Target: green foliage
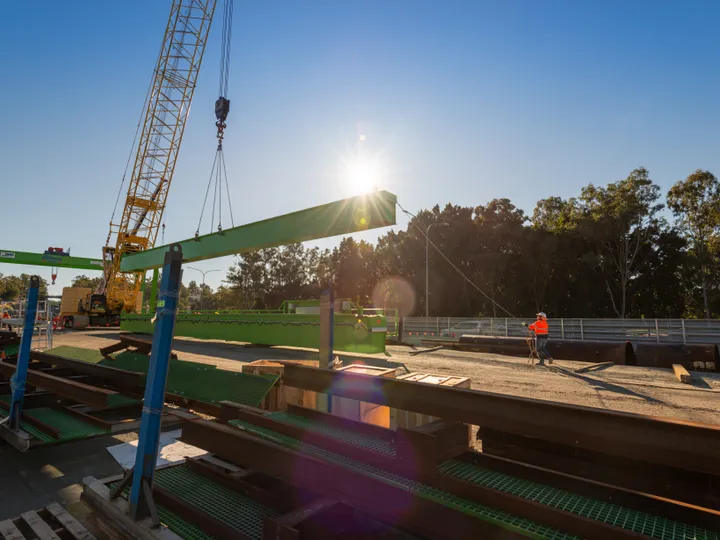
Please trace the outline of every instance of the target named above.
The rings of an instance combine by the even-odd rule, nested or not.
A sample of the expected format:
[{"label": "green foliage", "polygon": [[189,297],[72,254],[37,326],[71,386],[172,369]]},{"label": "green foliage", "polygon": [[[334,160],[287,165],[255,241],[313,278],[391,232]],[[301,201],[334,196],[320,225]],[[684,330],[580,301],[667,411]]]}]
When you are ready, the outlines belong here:
[{"label": "green foliage", "polygon": [[84,275],[79,275],[74,278],[71,284],[72,287],[78,287],[91,288],[94,292],[98,289],[102,282],[102,277],[98,277],[90,278],[83,274]]},{"label": "green foliage", "polygon": [[[666,201],[676,221],[669,223],[662,217],[662,194],[645,168],[635,169],[624,179],[601,186],[589,184],[568,200],[552,195],[538,202],[530,218],[507,198],[466,206],[449,204],[419,211],[404,230],[390,230],[374,244],[345,237],[334,250],[322,250],[297,244],[237,256],[222,285],[215,291],[194,281],[180,290],[180,310],[210,309],[273,309],[285,300],[317,298],[332,283],[337,297],[350,298],[364,304],[399,308],[404,316],[425,313],[425,282],[426,232],[432,223],[447,223],[430,229],[430,240],[447,258],[429,247],[430,314],[434,316],[507,316],[505,310],[519,317],[545,310],[552,317],[711,317],[720,315],[720,183],[710,172],[698,170],[671,188]],[[0,299],[18,296],[29,276],[0,278]],[[76,283],[88,283],[86,276],[77,276]],[[461,277],[459,269],[472,283]]]}]

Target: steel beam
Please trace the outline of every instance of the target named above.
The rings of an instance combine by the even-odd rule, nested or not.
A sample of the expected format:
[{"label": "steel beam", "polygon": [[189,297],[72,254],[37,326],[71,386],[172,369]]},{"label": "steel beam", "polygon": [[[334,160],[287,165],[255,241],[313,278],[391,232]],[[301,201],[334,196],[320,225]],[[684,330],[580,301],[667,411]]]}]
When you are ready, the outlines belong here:
[{"label": "steel beam", "polygon": [[[190,262],[255,251],[261,249],[352,233],[396,224],[396,196],[386,191],[379,191],[374,193],[353,197],[253,223],[179,242],[183,251],[183,262]],[[131,272],[143,271],[162,267],[165,253],[169,246],[162,246],[122,257],[120,271]]]},{"label": "steel beam", "polygon": [[88,270],[103,271],[103,264],[101,259],[94,259],[70,256],[63,256],[55,254],[47,254],[16,251],[0,250],[0,263],[19,264],[26,265],[50,267],[69,268]]},{"label": "steel beam", "polygon": [[62,367],[71,369],[73,371],[110,381],[119,387],[127,389],[133,389],[144,384],[144,373],[124,370],[112,367],[67,358],[39,351],[31,351],[31,359]]},{"label": "steel beam", "polygon": [[[106,408],[108,405],[108,397],[119,394],[117,392],[46,374],[32,370],[28,370],[27,377],[27,381],[33,386],[37,388],[42,388],[52,392],[64,398],[91,406],[97,408]],[[0,374],[12,376],[15,372],[15,366],[4,362],[0,362]]]},{"label": "steel beam", "polygon": [[366,513],[380,518],[393,524],[406,527],[430,537],[445,540],[465,540],[472,538],[517,539],[525,537],[520,534],[470,516],[460,511],[431,500],[415,496],[402,485],[386,480],[373,477],[293,451],[283,446],[248,435],[236,428],[203,420],[184,421],[181,440],[207,450],[226,460],[264,472],[280,480],[300,486],[344,502]]},{"label": "steel beam", "polygon": [[712,474],[720,475],[720,426],[618,412],[464,389],[452,388],[385,378],[301,366],[285,362],[283,381],[285,385],[388,406],[512,433],[591,450],[602,449],[605,453]]}]

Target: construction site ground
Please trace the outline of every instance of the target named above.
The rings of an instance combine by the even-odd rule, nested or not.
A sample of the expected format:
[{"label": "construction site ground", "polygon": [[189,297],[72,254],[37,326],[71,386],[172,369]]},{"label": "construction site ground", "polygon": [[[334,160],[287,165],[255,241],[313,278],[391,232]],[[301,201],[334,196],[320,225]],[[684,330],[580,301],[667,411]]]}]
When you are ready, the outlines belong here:
[{"label": "construction site ground", "polygon": [[[415,372],[470,377],[473,389],[634,413],[709,423],[720,423],[720,374],[694,373],[693,385],[679,383],[671,370],[622,366],[614,366],[575,375],[572,370],[592,366],[588,363],[557,361],[553,364],[563,370],[528,365],[527,359],[497,355],[444,350],[414,355],[409,347],[391,346],[387,354],[370,356],[338,353],[345,364],[362,361],[374,365],[391,366]],[[84,504],[77,504],[82,478],[89,475],[100,478],[121,473],[121,468],[104,448],[135,439],[137,434],[129,433],[41,448],[22,454],[6,444],[0,444],[0,476],[4,488],[0,493],[0,521],[57,501],[66,506],[83,522]],[[176,338],[173,347],[180,359],[213,364],[224,369],[241,370],[244,363],[262,359],[317,359],[317,351],[297,349],[247,346],[237,343]],[[119,330],[96,330],[57,332],[53,344],[97,349],[117,341]]]},{"label": "construction site ground", "polygon": [[[528,365],[528,359],[501,355],[444,350],[412,355],[412,349],[404,346],[390,346],[387,351],[389,355],[367,355],[347,353],[336,353],[345,364],[360,361],[382,366],[391,366],[415,372],[470,377],[473,389],[505,394],[634,413],[710,423],[720,423],[720,374],[693,372],[694,380],[692,385],[681,383],[669,369],[618,366],[572,375],[572,370],[592,366],[585,362],[555,361],[553,365],[563,371]],[[244,363],[262,359],[317,359],[317,351],[274,347],[255,347],[231,342],[196,340],[189,338],[175,338],[173,347],[180,359],[212,364],[224,369],[241,371]],[[89,348],[104,347],[116,340],[119,331],[96,330],[91,331],[59,333],[55,335],[54,346],[65,345]]]}]

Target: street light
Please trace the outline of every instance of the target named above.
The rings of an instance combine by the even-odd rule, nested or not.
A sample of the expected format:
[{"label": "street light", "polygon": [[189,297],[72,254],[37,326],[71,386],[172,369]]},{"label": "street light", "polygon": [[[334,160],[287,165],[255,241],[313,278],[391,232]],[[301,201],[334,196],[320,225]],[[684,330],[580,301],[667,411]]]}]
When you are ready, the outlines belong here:
[{"label": "street light", "polygon": [[221,270],[216,269],[205,271],[192,267],[187,266],[189,267],[186,268],[191,269],[197,271],[201,273],[203,277],[201,290],[200,295],[200,309],[202,312],[203,302],[203,296],[202,296],[205,284],[205,277],[207,273],[215,272],[219,272]]},{"label": "street light", "polygon": [[432,226],[437,225],[445,227],[449,226],[449,224],[445,222],[434,222],[427,226],[426,233],[426,267],[425,308],[425,315],[427,319],[429,316],[429,236],[430,230]]}]

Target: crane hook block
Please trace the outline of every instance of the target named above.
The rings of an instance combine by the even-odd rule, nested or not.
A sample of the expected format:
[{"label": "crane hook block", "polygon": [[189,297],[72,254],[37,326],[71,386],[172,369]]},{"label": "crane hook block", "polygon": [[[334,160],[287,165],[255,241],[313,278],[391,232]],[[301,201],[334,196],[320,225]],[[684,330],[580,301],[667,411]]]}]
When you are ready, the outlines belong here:
[{"label": "crane hook block", "polygon": [[223,97],[219,97],[215,103],[215,113],[217,120],[221,123],[225,123],[229,113],[230,107],[230,100]]}]

